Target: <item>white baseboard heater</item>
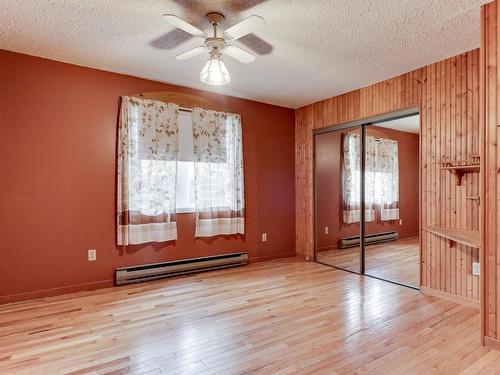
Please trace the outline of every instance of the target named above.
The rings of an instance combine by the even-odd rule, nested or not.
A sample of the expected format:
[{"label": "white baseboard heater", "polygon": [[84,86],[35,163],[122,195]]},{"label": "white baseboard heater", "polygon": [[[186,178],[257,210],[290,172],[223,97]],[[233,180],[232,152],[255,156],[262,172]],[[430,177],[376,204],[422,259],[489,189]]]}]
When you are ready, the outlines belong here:
[{"label": "white baseboard heater", "polygon": [[[387,232],[383,232],[370,234],[365,234],[365,244],[367,245],[392,241],[396,240],[399,236],[398,232],[392,231]],[[350,236],[352,237],[339,238],[339,247],[340,249],[353,247],[360,246],[360,236]]]},{"label": "white baseboard heater", "polygon": [[116,280],[116,285],[121,285],[135,283],[180,275],[231,267],[244,265],[248,264],[248,254],[243,252],[238,253],[234,253],[180,260],[135,266],[116,268],[115,274]]}]

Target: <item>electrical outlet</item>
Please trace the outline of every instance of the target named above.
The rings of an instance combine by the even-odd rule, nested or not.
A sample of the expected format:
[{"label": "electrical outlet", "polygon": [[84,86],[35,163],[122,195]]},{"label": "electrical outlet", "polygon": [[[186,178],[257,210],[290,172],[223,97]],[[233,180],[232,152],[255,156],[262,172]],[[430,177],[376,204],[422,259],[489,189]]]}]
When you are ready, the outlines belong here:
[{"label": "electrical outlet", "polygon": [[88,251],[88,261],[96,261],[96,249],[91,249],[89,250]]},{"label": "electrical outlet", "polygon": [[480,274],[480,263],[478,262],[473,262],[472,265],[472,274],[475,276],[479,276]]},{"label": "electrical outlet", "polygon": [[324,230],[324,233],[327,234],[329,233],[329,227],[326,226]]},{"label": "electrical outlet", "polygon": [[401,219],[399,219],[399,225],[403,225],[403,220]]},{"label": "electrical outlet", "polygon": [[266,242],[267,240],[267,233],[262,233],[261,238],[262,242]]}]

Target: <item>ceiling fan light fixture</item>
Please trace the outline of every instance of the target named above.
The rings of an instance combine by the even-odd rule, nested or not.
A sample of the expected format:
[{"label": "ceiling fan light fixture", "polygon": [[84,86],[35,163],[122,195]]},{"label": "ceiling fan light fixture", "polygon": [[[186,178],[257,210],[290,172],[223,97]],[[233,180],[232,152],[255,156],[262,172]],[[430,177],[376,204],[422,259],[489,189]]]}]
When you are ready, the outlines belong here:
[{"label": "ceiling fan light fixture", "polygon": [[176,60],[187,60],[199,55],[207,50],[210,51],[209,57],[200,74],[200,80],[206,84],[219,86],[224,85],[230,82],[230,75],[223,61],[221,51],[238,61],[247,64],[255,61],[256,57],[251,53],[233,44],[227,43],[227,40],[232,41],[236,40],[255,31],[259,27],[266,23],[263,18],[257,15],[253,15],[228,28],[221,34],[218,33],[218,28],[221,22],[225,19],[224,15],[218,12],[209,12],[206,16],[213,29],[213,36],[208,36],[206,33],[182,19],[172,14],[164,14],[166,21],[177,28],[197,37],[204,38],[204,44],[193,48],[176,56]]},{"label": "ceiling fan light fixture", "polygon": [[211,53],[208,61],[207,61],[200,74],[200,80],[205,83],[211,85],[215,85],[219,86],[224,85],[230,82],[230,75],[224,63],[220,54],[215,54]]}]

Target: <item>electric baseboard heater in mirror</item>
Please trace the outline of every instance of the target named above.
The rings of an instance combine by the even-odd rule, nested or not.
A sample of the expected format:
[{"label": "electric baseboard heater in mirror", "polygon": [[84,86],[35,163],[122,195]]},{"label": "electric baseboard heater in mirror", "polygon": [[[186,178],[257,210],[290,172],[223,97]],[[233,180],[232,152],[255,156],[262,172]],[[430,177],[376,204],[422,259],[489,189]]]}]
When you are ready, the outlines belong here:
[{"label": "electric baseboard heater in mirror", "polygon": [[[384,232],[369,234],[365,235],[365,244],[370,245],[368,244],[373,244],[380,243],[397,240],[398,236],[399,236],[398,232],[391,231],[389,232]],[[360,246],[360,236],[353,236],[349,237],[341,238],[339,240],[338,246],[340,249],[353,247]]]},{"label": "electric baseboard heater in mirror", "polygon": [[224,268],[244,265],[248,264],[248,254],[243,252],[237,253],[224,254],[212,256],[172,261],[119,268],[115,270],[116,285],[122,285],[147,281],[163,278]]}]

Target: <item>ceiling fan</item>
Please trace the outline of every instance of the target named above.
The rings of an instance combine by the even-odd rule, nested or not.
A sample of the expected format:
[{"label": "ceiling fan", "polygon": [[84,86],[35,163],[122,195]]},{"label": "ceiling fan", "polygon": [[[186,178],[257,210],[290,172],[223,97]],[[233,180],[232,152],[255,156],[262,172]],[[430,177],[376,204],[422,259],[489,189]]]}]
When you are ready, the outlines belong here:
[{"label": "ceiling fan", "polygon": [[201,81],[211,85],[223,85],[230,82],[230,75],[222,59],[223,54],[228,55],[237,60],[244,63],[250,63],[254,61],[256,57],[251,53],[243,49],[228,43],[253,32],[258,28],[265,24],[264,18],[253,15],[227,29],[219,36],[218,29],[219,25],[225,18],[223,14],[216,12],[211,12],[206,15],[207,19],[213,27],[213,36],[209,36],[203,31],[173,14],[165,14],[164,16],[167,22],[176,27],[194,36],[199,37],[204,39],[204,44],[191,49],[176,56],[177,60],[186,60],[208,51],[209,57],[200,74]]}]

